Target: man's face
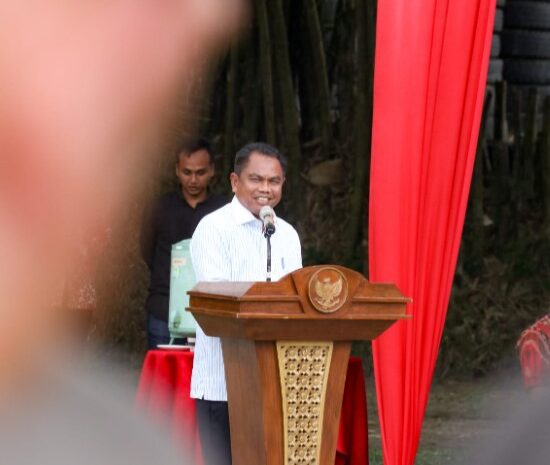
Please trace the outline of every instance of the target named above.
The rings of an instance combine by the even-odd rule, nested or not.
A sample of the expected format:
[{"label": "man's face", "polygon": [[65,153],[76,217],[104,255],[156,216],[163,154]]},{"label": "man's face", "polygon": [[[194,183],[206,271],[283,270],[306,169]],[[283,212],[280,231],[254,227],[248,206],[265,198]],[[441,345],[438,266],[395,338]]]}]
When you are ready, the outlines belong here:
[{"label": "man's face", "polygon": [[207,187],[214,173],[214,166],[210,163],[210,159],[208,153],[204,148],[188,155],[184,153],[180,154],[179,161],[176,166],[176,174],[181,184],[184,195],[190,198],[198,198],[205,197],[207,192]]},{"label": "man's face", "polygon": [[285,179],[281,164],[276,158],[266,156],[254,151],[250,156],[248,162],[239,175],[232,172],[230,178],[233,192],[241,203],[257,217],[261,208],[266,205],[274,207],[280,202],[282,194],[282,187]]}]

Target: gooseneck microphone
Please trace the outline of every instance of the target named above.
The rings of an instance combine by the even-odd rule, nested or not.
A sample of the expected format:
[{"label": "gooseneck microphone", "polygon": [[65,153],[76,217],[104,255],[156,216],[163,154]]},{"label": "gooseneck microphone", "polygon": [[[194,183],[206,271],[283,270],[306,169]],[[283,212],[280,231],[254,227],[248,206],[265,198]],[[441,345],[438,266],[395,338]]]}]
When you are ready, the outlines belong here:
[{"label": "gooseneck microphone", "polygon": [[271,244],[270,239],[272,234],[274,234],[276,229],[275,224],[275,214],[273,209],[269,206],[265,206],[260,209],[259,216],[263,224],[262,231],[263,235],[267,240],[267,274],[266,281],[269,282],[271,281]]}]

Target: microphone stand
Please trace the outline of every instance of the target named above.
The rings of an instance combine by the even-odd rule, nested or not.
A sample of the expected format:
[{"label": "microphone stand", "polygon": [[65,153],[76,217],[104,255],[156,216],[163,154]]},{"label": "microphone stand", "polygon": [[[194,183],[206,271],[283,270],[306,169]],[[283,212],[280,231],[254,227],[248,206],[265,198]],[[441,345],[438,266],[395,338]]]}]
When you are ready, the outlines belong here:
[{"label": "microphone stand", "polygon": [[267,240],[267,276],[266,280],[267,282],[271,282],[271,243],[270,239],[271,235],[266,231],[264,234]]},{"label": "microphone stand", "polygon": [[[267,240],[267,274],[266,281],[269,282],[271,281],[271,243],[270,239],[272,234],[275,233],[275,227],[273,223],[266,221],[266,218],[262,217],[264,224],[262,231],[264,236]],[[274,217],[274,214],[271,208],[269,207],[270,212],[269,212],[271,217]]]}]

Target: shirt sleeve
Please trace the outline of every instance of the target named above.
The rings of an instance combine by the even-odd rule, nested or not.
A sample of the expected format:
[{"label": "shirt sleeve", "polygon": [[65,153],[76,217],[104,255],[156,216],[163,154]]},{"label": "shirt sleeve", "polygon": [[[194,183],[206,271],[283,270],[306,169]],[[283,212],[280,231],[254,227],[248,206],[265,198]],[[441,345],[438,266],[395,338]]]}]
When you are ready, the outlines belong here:
[{"label": "shirt sleeve", "polygon": [[231,277],[230,258],[225,243],[225,237],[222,230],[214,224],[203,219],[198,225],[192,237],[191,244],[191,254],[192,262],[197,281],[230,281]]},{"label": "shirt sleeve", "polygon": [[290,273],[298,269],[302,268],[302,262],[301,247],[300,240],[298,234],[295,229],[291,227],[287,234],[287,251],[285,256],[285,260],[289,264],[285,270],[285,274]]},{"label": "shirt sleeve", "polygon": [[294,270],[302,268],[302,262],[301,245],[299,237],[296,231],[294,229],[294,239],[295,243],[294,258],[294,262],[293,264]]}]

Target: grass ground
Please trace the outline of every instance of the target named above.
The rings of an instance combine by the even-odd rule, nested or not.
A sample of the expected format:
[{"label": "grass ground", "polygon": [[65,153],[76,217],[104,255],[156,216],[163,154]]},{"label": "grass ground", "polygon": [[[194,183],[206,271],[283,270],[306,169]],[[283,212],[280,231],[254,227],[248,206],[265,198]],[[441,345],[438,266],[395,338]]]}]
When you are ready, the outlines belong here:
[{"label": "grass ground", "polygon": [[[448,381],[433,384],[431,391],[415,465],[472,464],[481,447],[486,444],[506,419],[511,407],[525,400],[527,396],[516,373],[506,373],[466,382]],[[373,380],[367,380],[367,389],[369,425],[369,465],[382,465],[381,438],[375,401]]]}]

